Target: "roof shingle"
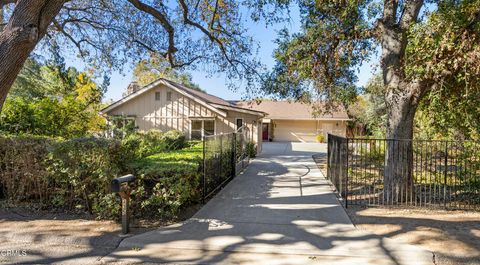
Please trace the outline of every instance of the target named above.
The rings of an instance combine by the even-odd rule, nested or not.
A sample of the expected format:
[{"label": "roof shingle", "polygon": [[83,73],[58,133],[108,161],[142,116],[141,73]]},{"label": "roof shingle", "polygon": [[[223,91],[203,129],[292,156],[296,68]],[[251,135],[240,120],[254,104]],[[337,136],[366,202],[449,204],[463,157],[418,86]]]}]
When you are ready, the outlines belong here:
[{"label": "roof shingle", "polygon": [[[262,100],[259,104],[255,101],[237,101],[236,105],[240,107],[264,112],[268,114],[266,118],[274,119],[297,120],[333,119],[344,120],[349,119],[349,118],[343,107],[340,107],[336,110],[332,110],[331,113],[321,114],[315,117],[312,105],[299,102],[282,101]],[[321,104],[319,107],[321,108]]]}]

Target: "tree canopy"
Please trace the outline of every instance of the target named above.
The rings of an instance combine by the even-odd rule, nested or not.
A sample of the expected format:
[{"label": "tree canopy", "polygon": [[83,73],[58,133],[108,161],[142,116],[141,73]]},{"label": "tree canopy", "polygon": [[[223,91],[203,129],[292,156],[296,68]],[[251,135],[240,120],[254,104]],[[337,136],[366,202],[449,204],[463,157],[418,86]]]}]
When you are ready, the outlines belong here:
[{"label": "tree canopy", "polygon": [[[480,78],[480,64],[477,63],[480,55],[480,0],[467,0],[453,1],[449,0],[433,1],[414,0],[408,1],[385,0],[329,1],[318,1],[299,1],[302,15],[302,32],[291,35],[283,31],[278,41],[279,46],[275,54],[277,63],[273,71],[266,76],[265,91],[289,96],[305,98],[305,94],[309,94],[313,100],[323,99],[332,102],[339,101],[346,105],[355,100],[356,96],[354,84],[359,67],[380,47],[381,51],[380,68],[382,75],[385,104],[387,112],[386,139],[413,139],[415,113],[425,95],[447,88],[453,90],[464,90],[477,84]],[[406,156],[395,155],[399,148],[393,140],[386,143],[384,179],[384,196],[393,200],[400,199],[402,191],[413,189],[413,150],[411,141],[403,142]],[[335,107],[334,103],[326,106]]]},{"label": "tree canopy", "polygon": [[255,56],[257,47],[244,25],[248,21],[272,23],[281,19],[290,1],[284,0],[254,0],[246,1],[224,0],[207,0],[195,1],[187,0],[165,1],[137,0],[75,0],[71,1],[57,0],[3,0],[0,5],[8,22],[0,34],[0,107],[23,64],[33,50],[49,51],[53,54],[70,55],[77,55],[97,69],[121,69],[125,64],[137,62],[152,53],[165,59],[173,68],[186,67],[193,69],[201,68],[209,72],[223,72],[232,83],[237,79],[247,80],[247,84],[253,84],[258,77],[262,66]]},{"label": "tree canopy", "polygon": [[197,84],[193,83],[191,75],[187,72],[182,72],[176,69],[172,68],[168,62],[162,58],[154,55],[153,55],[146,59],[142,60],[137,63],[133,71],[133,78],[139,85],[144,86],[160,78],[164,78],[172,81],[177,82],[191,88],[201,91],[203,91]]},{"label": "tree canopy", "polygon": [[[447,87],[458,91],[472,88],[476,85],[480,76],[480,67],[476,62],[480,53],[478,40],[480,13],[480,1],[463,0],[465,1],[439,1],[435,4],[422,1],[300,1],[303,28],[302,32],[291,34],[282,30],[278,40],[278,47],[275,53],[277,63],[272,72],[267,75],[267,81],[264,87],[266,91],[296,98],[302,97],[305,92],[317,98],[347,103],[354,101],[356,89],[353,85],[357,80],[358,68],[370,58],[379,45],[382,49],[382,55],[380,66],[385,69],[383,73],[383,81],[386,88],[385,93],[401,93],[397,90],[407,90],[410,85],[417,105],[420,98],[432,91],[441,90]],[[386,69],[393,69],[402,81],[396,86],[389,86],[397,78]],[[393,48],[389,50],[386,44],[390,42]],[[393,99],[387,102],[392,105]],[[392,34],[396,30],[399,35]],[[421,86],[413,88],[414,84]]]},{"label": "tree canopy", "polygon": [[20,134],[24,133],[68,138],[84,136],[101,131],[105,125],[105,119],[98,114],[101,107],[101,100],[107,84],[97,85],[93,80],[92,74],[78,71],[72,67],[66,68],[53,62],[43,63],[30,58],[20,73],[4,106],[4,110],[0,115],[0,130],[7,133]]}]

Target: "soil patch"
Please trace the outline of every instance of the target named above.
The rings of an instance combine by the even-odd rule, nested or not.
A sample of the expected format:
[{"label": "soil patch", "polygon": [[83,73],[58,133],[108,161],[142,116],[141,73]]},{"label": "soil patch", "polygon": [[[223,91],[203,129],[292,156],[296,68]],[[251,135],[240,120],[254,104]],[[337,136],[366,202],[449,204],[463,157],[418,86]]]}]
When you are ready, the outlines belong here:
[{"label": "soil patch", "polygon": [[417,245],[435,253],[435,263],[441,265],[467,265],[480,264],[480,212],[453,211],[424,209],[405,209],[376,207],[368,208],[357,206],[349,205],[347,211],[354,224],[360,229],[369,231],[379,235],[384,236],[410,244]]}]

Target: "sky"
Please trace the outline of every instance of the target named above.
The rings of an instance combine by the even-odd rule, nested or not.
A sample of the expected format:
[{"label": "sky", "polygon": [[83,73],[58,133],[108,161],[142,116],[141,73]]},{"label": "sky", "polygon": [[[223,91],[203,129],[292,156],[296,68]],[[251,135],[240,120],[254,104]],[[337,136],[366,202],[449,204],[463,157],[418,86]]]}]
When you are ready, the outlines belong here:
[{"label": "sky", "polygon": [[[274,67],[275,61],[272,55],[277,45],[273,42],[277,37],[277,32],[284,27],[288,29],[290,33],[300,32],[300,17],[298,8],[293,7],[290,11],[291,20],[290,22],[267,27],[263,22],[256,23],[252,22],[247,25],[249,35],[254,37],[254,40],[258,42],[260,49],[258,55],[263,64],[270,68]],[[241,99],[244,94],[243,90],[232,91],[227,88],[225,76],[221,74],[212,76],[208,76],[206,72],[198,71],[188,71],[192,76],[193,82],[197,84],[208,93],[229,100],[236,100]],[[126,66],[122,73],[118,72],[113,72],[110,77],[110,84],[104,98],[104,102],[115,101],[121,98],[123,93],[128,85],[132,80],[132,66]],[[360,68],[357,85],[364,86],[371,76],[373,71],[375,70],[373,66],[378,59],[377,57],[373,57],[372,62],[367,62]],[[80,69],[85,68],[85,65],[77,59],[71,58],[66,58],[66,63]]]}]

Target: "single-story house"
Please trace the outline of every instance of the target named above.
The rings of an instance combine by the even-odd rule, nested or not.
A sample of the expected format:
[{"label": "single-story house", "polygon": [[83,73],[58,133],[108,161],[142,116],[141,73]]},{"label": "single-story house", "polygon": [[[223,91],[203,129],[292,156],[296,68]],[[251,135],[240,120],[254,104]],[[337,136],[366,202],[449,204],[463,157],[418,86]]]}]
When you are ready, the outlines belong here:
[{"label": "single-story house", "polygon": [[346,121],[349,120],[347,114],[341,110],[330,114],[317,117],[313,115],[311,106],[296,102],[263,100],[260,104],[250,101],[227,101],[213,95],[189,88],[177,83],[162,78],[144,87],[140,87],[135,83],[130,84],[125,97],[104,108],[101,112],[110,117],[116,117],[132,123],[140,130],[158,129],[163,131],[172,130],[178,130],[184,132],[188,139],[200,139],[204,136],[232,132],[241,128],[247,132],[248,140],[255,142],[260,151],[262,141],[289,141],[316,142],[316,134],[334,133],[340,135],[346,135]]},{"label": "single-story house", "polygon": [[345,110],[340,107],[328,114],[320,114],[314,115],[312,106],[301,102],[263,100],[259,103],[252,101],[238,101],[236,104],[240,107],[263,112],[268,114],[262,121],[262,141],[282,141],[305,142],[316,142],[316,135],[323,134],[327,140],[327,134],[330,133],[342,136],[346,136],[347,126],[347,121],[350,120]]},{"label": "single-story house", "polygon": [[261,111],[239,107],[218,97],[189,88],[177,83],[161,78],[144,87],[139,87],[135,82],[129,85],[126,96],[103,109],[101,113],[114,117],[131,121],[140,130],[158,129],[162,131],[175,130],[184,132],[188,139],[200,139],[205,136],[223,133],[229,133],[240,129],[245,130],[248,140],[256,143],[260,150],[262,141],[261,132],[262,120],[266,114]]}]

